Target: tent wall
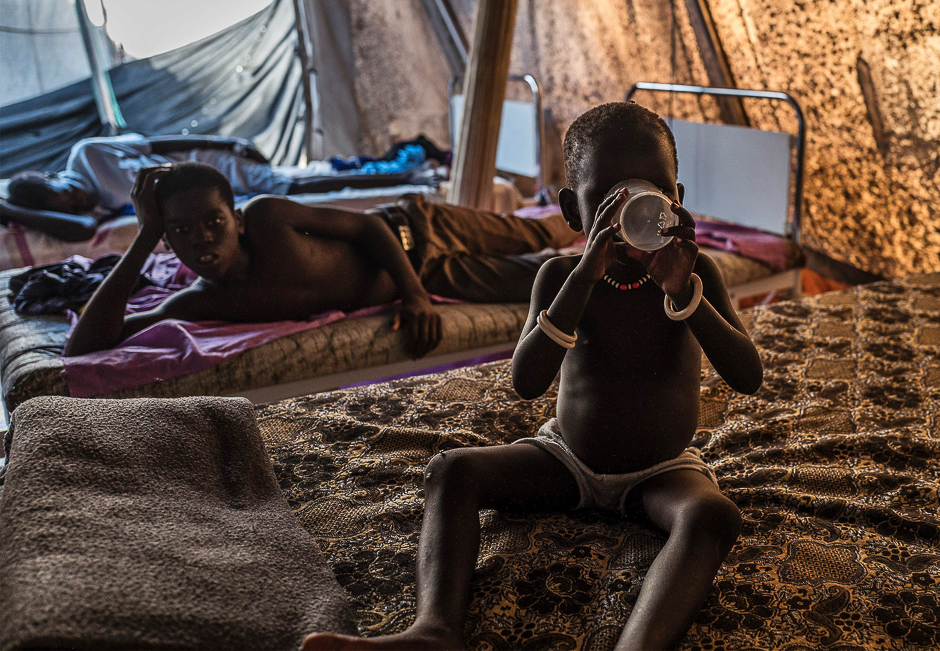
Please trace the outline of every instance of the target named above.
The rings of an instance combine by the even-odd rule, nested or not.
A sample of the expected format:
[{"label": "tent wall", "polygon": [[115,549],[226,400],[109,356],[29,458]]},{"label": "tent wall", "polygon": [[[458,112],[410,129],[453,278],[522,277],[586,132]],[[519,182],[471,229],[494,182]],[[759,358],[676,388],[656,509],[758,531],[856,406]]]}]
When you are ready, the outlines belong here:
[{"label": "tent wall", "polygon": [[[559,153],[562,132],[578,114],[597,103],[622,99],[627,88],[636,80],[670,80],[670,10],[667,2],[644,0],[625,3],[620,0],[561,0],[554,2],[520,0],[514,33],[511,74],[534,73],[545,94],[543,105],[552,113],[546,138],[547,156],[554,154],[555,164],[548,166],[548,182],[560,187],[564,182]],[[421,0],[391,0],[381,3],[353,0],[352,9],[357,69],[356,95],[360,111],[363,150],[381,151],[396,139],[409,138],[422,131],[437,142],[448,142],[446,88],[451,71],[422,10]],[[694,36],[686,13],[678,11],[681,35],[677,50],[678,82],[702,83],[708,78],[694,43]],[[678,116],[699,120],[703,114],[717,120],[718,110],[712,99],[675,101]],[[449,0],[465,34],[472,34],[476,0]],[[525,89],[511,85],[507,92],[511,99],[526,100]],[[666,110],[663,98],[652,98],[651,107]]]},{"label": "tent wall", "polygon": [[[275,163],[290,164],[297,162],[303,150],[303,101],[300,64],[294,50],[296,39],[293,4],[288,0],[276,0],[267,9],[208,38],[164,54],[118,66],[110,71],[114,91],[127,123],[127,130],[147,135],[166,134],[203,134],[234,135],[249,138]],[[105,134],[98,119],[91,88],[87,79],[38,97],[4,107],[0,119],[0,175],[7,176],[24,169],[62,170],[71,145],[81,138]]]},{"label": "tent wall", "polygon": [[380,154],[396,141],[411,139],[422,132],[443,148],[448,141],[447,108],[447,85],[451,72],[426,16],[420,0],[350,0],[353,46],[357,71],[355,88],[361,131],[359,153]]},{"label": "tent wall", "polygon": [[[787,90],[802,102],[808,125],[804,225],[808,245],[869,272],[893,277],[913,272],[940,271],[940,220],[935,202],[940,190],[940,4],[934,0],[818,0],[796,4],[783,0],[708,0],[738,85]],[[748,113],[768,128],[784,113],[754,109]]]},{"label": "tent wall", "polygon": [[[786,0],[707,0],[737,87],[787,91],[799,100],[806,114],[808,135],[804,211],[804,241],[819,252],[869,272],[890,276],[940,270],[940,222],[934,208],[940,185],[940,3],[929,0],[811,0],[796,5]],[[569,123],[586,109],[601,102],[622,100],[626,88],[638,80],[709,84],[684,0],[675,0],[679,34],[674,75],[670,42],[672,23],[670,3],[657,0],[558,0],[554,2],[520,0],[513,44],[512,73],[532,73],[539,79],[556,133],[547,133],[546,146],[556,148]],[[395,138],[408,137],[421,130],[444,142],[445,126],[434,121],[447,110],[442,92],[450,69],[420,11],[420,0],[394,0],[378,3],[351,2],[358,73],[356,91],[364,146],[379,152]],[[635,99],[657,111],[685,119],[719,121],[719,111],[713,100],[638,93]],[[748,99],[744,105],[754,127],[776,130],[795,128],[789,109]],[[450,0],[465,33],[471,33],[476,0]],[[548,181],[563,183],[557,158]]]},{"label": "tent wall", "polygon": [[7,104],[38,95],[89,76],[90,70],[78,24],[77,14],[73,4],[66,0],[2,0],[0,19],[4,27],[0,32],[0,69],[3,75],[1,104]]},{"label": "tent wall", "polygon": [[314,43],[317,89],[323,145],[323,157],[341,156],[346,157],[361,153],[359,143],[360,127],[355,92],[356,62],[353,44],[350,6],[346,0],[304,0],[305,10]]}]

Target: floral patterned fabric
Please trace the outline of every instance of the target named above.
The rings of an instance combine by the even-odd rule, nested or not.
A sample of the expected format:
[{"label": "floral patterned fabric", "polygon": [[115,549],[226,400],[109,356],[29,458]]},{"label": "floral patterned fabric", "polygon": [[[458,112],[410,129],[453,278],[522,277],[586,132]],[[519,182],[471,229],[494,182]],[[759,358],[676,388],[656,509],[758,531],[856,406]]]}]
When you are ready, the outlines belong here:
[{"label": "floral patterned fabric", "polygon": [[[765,363],[765,385],[756,396],[735,395],[709,368],[703,374],[700,422],[695,442],[718,476],[721,488],[744,512],[744,531],[719,573],[705,605],[680,647],[684,649],[774,649],[787,650],[936,649],[940,641],[940,274],[853,288],[844,292],[753,309],[743,315]],[[508,361],[434,375],[288,400],[259,407],[256,413],[282,489],[304,527],[318,540],[356,612],[361,633],[370,636],[401,631],[413,621],[415,604],[414,563],[423,507],[422,478],[426,462],[440,450],[505,443],[531,435],[554,413],[555,390],[534,401],[520,401],[511,388]],[[486,511],[481,514],[482,542],[465,633],[472,649],[611,649],[627,620],[650,563],[665,542],[662,534],[644,524],[597,512],[521,514]]]}]

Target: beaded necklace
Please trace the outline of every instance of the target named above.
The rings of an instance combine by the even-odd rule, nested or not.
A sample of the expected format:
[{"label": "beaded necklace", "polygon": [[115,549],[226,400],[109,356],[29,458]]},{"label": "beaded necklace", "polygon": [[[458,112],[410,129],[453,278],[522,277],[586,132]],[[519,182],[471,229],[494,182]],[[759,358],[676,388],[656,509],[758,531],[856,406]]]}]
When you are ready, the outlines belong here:
[{"label": "beaded necklace", "polygon": [[633,283],[621,283],[615,280],[605,273],[602,278],[611,286],[622,291],[631,290],[636,289],[642,285],[650,279],[650,275],[648,273]]}]

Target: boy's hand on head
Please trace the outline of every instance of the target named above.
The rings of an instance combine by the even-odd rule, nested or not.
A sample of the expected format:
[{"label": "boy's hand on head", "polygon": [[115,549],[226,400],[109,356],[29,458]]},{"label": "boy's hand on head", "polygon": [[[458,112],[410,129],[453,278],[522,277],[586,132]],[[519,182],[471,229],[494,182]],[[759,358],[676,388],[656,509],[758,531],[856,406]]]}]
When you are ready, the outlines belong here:
[{"label": "boy's hand on head", "polygon": [[433,307],[429,299],[425,296],[403,299],[400,309],[393,319],[392,330],[397,331],[403,326],[408,336],[408,351],[411,357],[416,359],[424,356],[438,346],[442,336],[442,324],[440,316]]},{"label": "boy's hand on head", "polygon": [[580,277],[587,282],[595,283],[600,280],[615,258],[618,244],[614,241],[613,236],[620,228],[619,223],[611,225],[611,221],[617,210],[626,200],[628,192],[625,188],[604,200],[598,208],[596,216],[590,231],[587,236],[587,241],[581,260],[573,273]]},{"label": "boy's hand on head", "polygon": [[139,169],[131,195],[137,218],[142,231],[158,238],[164,234],[165,229],[163,218],[155,201],[155,187],[157,180],[168,173],[171,168],[166,166],[150,166]]},{"label": "boy's hand on head", "polygon": [[696,243],[695,222],[690,213],[677,202],[672,202],[672,211],[678,218],[678,225],[663,229],[661,235],[675,237],[666,246],[654,251],[643,251],[632,247],[628,247],[628,255],[641,262],[646,268],[650,276],[663,290],[669,296],[674,299],[686,296],[691,297],[691,286],[690,279],[698,254],[698,247]]}]

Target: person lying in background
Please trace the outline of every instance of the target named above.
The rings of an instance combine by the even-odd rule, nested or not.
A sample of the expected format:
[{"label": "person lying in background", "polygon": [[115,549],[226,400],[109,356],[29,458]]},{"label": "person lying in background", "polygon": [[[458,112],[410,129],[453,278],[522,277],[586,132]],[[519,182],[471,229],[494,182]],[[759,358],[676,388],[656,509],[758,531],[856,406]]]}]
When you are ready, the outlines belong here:
[{"label": "person lying in background", "polygon": [[[357,173],[336,174],[328,162],[303,169],[303,175],[295,178],[281,173],[246,139],[208,136],[171,136],[145,137],[138,134],[83,139],[73,146],[64,171],[53,173],[26,171],[14,175],[9,186],[9,200],[0,200],[0,223],[15,222],[66,241],[83,241],[93,236],[99,224],[129,210],[136,175],[142,168],[188,161],[204,163],[220,171],[232,186],[236,197],[263,193],[282,195],[329,192],[349,188],[371,188],[410,184],[424,184],[434,179],[428,170],[418,167],[390,173],[363,174]],[[423,158],[443,164],[446,155],[423,137],[412,141],[426,153]],[[397,156],[405,143],[399,143],[389,153]]]},{"label": "person lying in background", "polygon": [[[476,302],[526,302],[541,263],[577,238],[560,215],[531,219],[432,203],[420,195],[404,195],[395,203],[364,213],[327,206],[305,206],[281,197],[260,195],[236,211],[231,186],[220,172],[200,163],[185,163],[172,167],[146,167],[139,172],[132,195],[140,230],[134,242],[86,305],[66,346],[66,357],[111,348],[132,334],[162,320],[257,322],[300,320],[331,310],[353,311],[402,299],[394,327],[405,327],[410,355],[419,358],[435,348],[441,339],[441,323],[428,294]],[[185,265],[201,277],[192,285],[150,311],[125,316],[125,306],[147,258],[162,237]]]}]

